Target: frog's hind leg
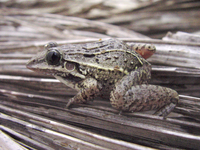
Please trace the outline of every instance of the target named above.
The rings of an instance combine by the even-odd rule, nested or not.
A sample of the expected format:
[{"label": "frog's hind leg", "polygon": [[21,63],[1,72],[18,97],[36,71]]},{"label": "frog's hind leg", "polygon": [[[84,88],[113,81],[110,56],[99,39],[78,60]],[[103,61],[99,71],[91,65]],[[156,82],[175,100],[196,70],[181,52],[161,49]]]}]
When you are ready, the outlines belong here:
[{"label": "frog's hind leg", "polygon": [[161,87],[162,86],[150,85],[143,84],[139,85],[136,85],[129,88],[123,95],[119,97],[117,93],[119,92],[117,88],[113,91],[111,93],[111,105],[115,108],[119,110],[133,112],[146,111],[151,110],[155,110],[159,109],[160,110],[156,112],[156,116],[157,115],[165,117],[172,111],[178,102],[179,97],[177,92],[169,88]]}]

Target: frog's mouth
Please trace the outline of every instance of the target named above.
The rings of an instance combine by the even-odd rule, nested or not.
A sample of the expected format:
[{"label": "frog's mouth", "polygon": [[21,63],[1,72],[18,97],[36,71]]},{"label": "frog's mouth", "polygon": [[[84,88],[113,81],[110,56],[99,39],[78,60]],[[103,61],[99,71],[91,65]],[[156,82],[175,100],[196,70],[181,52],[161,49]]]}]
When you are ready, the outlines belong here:
[{"label": "frog's mouth", "polygon": [[49,69],[45,64],[44,66],[45,61],[41,60],[42,61],[37,61],[37,60],[33,58],[27,63],[26,67],[31,70],[37,72],[45,74],[49,74],[52,75],[56,73],[55,70],[51,69]]},{"label": "frog's mouth", "polygon": [[46,63],[45,56],[45,51],[42,52],[41,52],[37,55],[39,56],[32,57],[28,62],[26,65],[27,68],[34,71],[39,71],[41,67],[42,68],[46,67],[45,61]]}]

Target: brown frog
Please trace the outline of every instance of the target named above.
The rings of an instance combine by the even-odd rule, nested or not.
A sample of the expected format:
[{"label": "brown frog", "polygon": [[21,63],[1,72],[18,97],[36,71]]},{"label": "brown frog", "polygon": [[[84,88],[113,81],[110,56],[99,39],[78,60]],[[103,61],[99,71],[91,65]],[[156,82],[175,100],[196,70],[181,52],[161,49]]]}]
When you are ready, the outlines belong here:
[{"label": "brown frog", "polygon": [[101,96],[110,99],[111,106],[121,111],[135,112],[151,110],[157,110],[155,114],[161,116],[166,117],[175,107],[179,99],[178,93],[172,89],[155,85],[150,85],[147,83],[151,76],[151,67],[150,63],[133,50],[126,44],[119,40],[115,39],[107,39],[109,40],[99,41],[95,43],[77,44],[71,44],[59,46],[55,43],[50,43],[45,46],[46,50],[38,54],[28,62],[27,67],[28,68],[34,71],[40,72],[52,75],[63,83],[72,88],[77,90],[78,92],[75,96],[68,101],[67,106],[68,108],[71,104],[84,103],[90,100],[92,100],[97,96]]}]

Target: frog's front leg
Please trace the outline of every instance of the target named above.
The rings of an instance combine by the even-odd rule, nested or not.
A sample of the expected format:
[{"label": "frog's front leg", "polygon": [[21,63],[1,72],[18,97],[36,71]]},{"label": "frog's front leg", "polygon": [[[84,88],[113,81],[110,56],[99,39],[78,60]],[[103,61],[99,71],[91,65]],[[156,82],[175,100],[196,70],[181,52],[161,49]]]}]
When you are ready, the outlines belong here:
[{"label": "frog's front leg", "polygon": [[121,80],[117,82],[110,96],[111,104],[113,107],[119,110],[126,111],[135,112],[160,109],[158,110],[156,114],[160,116],[166,117],[173,109],[176,105],[178,102],[179,97],[177,92],[169,88],[162,87],[160,86],[143,84],[143,83],[140,84],[140,81],[145,75],[144,66],[139,69],[131,72],[131,73],[126,76],[124,76]]},{"label": "frog's front leg", "polygon": [[80,90],[74,97],[69,100],[66,106],[67,108],[72,104],[76,104],[85,103],[90,100],[93,100],[95,96],[97,96],[99,93],[102,87],[101,88],[101,84],[98,83],[97,80],[96,80],[92,78],[88,78],[86,79],[82,82],[78,84],[77,85]]}]

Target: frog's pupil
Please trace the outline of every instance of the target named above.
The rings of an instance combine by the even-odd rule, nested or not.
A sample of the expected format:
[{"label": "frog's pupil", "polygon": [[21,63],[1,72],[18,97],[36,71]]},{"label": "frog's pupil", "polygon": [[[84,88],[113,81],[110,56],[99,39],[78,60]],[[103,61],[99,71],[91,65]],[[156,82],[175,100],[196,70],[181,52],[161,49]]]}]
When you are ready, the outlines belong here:
[{"label": "frog's pupil", "polygon": [[61,57],[59,52],[55,50],[51,50],[51,51],[47,53],[46,58],[48,64],[51,65],[58,65],[59,61],[60,61],[60,57]]}]

